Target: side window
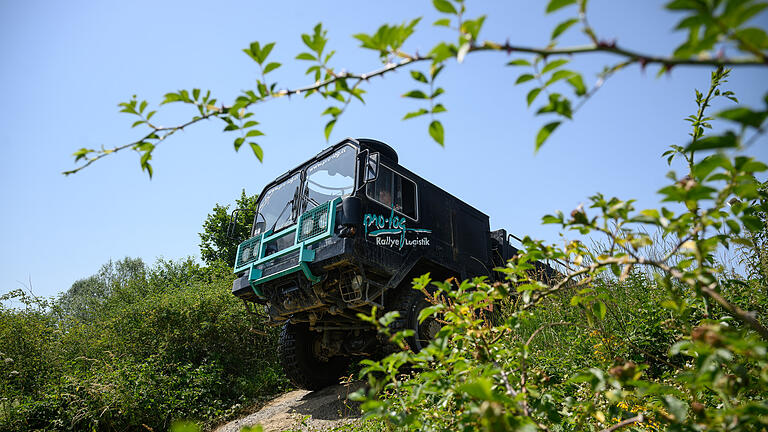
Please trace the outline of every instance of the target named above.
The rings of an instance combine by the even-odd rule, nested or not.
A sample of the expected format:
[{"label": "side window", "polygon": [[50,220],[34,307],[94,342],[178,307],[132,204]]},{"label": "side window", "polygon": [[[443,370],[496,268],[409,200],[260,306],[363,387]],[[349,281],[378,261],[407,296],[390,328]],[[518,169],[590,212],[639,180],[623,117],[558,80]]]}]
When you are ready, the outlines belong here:
[{"label": "side window", "polygon": [[389,208],[394,207],[396,211],[415,219],[417,218],[416,204],[416,186],[414,182],[394,172],[383,165],[380,165],[379,174],[376,181],[367,185],[366,192],[367,196]]},{"label": "side window", "polygon": [[392,205],[393,173],[391,170],[382,165],[380,165],[378,176],[374,182],[367,185],[367,196],[383,204],[388,207]]},{"label": "side window", "polygon": [[396,189],[398,198],[396,200],[396,205],[399,203],[401,209],[400,211],[414,219],[417,219],[416,204],[416,188],[415,183],[407,179],[397,175]]}]

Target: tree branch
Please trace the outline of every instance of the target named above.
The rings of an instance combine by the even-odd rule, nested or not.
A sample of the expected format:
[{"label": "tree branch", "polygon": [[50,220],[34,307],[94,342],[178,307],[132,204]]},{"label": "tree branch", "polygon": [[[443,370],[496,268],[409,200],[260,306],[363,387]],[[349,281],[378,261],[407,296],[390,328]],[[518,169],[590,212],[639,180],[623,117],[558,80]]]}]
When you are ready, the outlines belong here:
[{"label": "tree branch", "polygon": [[595,44],[558,48],[541,48],[513,45],[508,42],[502,43],[486,41],[470,48],[470,52],[479,51],[506,51],[507,53],[518,52],[537,54],[544,56],[557,55],[575,55],[602,52],[618,55],[626,58],[633,63],[637,62],[643,64],[661,64],[669,67],[679,65],[702,66],[768,66],[768,60],[751,56],[741,57],[695,58],[685,58],[667,57],[647,54],[634,51],[620,47],[614,43],[599,42]]},{"label": "tree branch", "polygon": [[607,428],[601,430],[600,432],[612,432],[635,423],[641,423],[645,421],[646,417],[642,413],[634,417],[624,420],[621,422]]},{"label": "tree branch", "polygon": [[[622,48],[614,43],[600,42],[588,45],[559,48],[542,48],[501,43],[486,41],[481,44],[470,46],[469,53],[486,51],[521,52],[540,55],[544,57],[552,55],[575,55],[595,53],[610,53],[626,58],[610,71],[612,72],[633,63],[640,63],[643,67],[647,64],[661,64],[668,68],[677,65],[706,66],[768,66],[768,58],[750,57],[722,57],[706,59],[665,57],[646,54]],[[283,89],[246,104],[243,108],[248,108],[257,103],[262,103],[279,97],[288,96],[319,90],[345,79],[358,79],[359,83],[418,62],[433,61],[433,56],[410,55],[401,53],[402,60],[395,62],[389,62],[382,67],[367,73],[359,74],[344,72],[333,74],[328,78],[303,87]],[[229,107],[223,106],[178,126],[160,128],[150,125],[152,131],[139,140],[107,150],[94,150],[95,156],[87,158],[84,164],[71,170],[63,171],[64,175],[74,174],[106,156],[135,146],[150,138],[155,132],[168,131],[151,144],[157,145],[176,132],[200,121],[226,113]],[[585,96],[587,100],[603,83],[599,82],[592,91]]]}]

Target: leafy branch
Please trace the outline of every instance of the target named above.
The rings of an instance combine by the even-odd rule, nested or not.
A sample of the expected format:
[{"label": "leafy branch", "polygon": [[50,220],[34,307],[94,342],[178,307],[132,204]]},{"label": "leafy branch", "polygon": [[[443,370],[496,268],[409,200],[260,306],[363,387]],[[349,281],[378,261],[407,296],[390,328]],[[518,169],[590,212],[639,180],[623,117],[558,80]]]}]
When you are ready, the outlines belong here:
[{"label": "leafy branch", "polygon": [[[317,95],[337,102],[321,112],[331,118],[323,129],[327,141],[339,119],[354,99],[365,104],[363,86],[373,78],[423,62],[430,62],[429,74],[411,69],[411,75],[418,83],[429,85],[429,94],[417,89],[404,93],[404,97],[427,100],[429,106],[406,114],[403,120],[430,114],[428,133],[439,145],[445,145],[444,126],[434,115],[447,111],[444,105],[434,100],[444,92],[444,88],[435,86],[435,79],[451,58],[462,64],[468,55],[480,52],[517,53],[534,54],[532,59],[516,59],[506,63],[511,66],[530,66],[534,72],[520,74],[514,83],[521,84],[536,79],[539,85],[528,92],[525,99],[530,107],[541,92],[547,93],[547,102],[536,110],[536,115],[554,115],[559,119],[546,123],[537,134],[535,142],[537,151],[564,120],[570,120],[578,109],[595,94],[610,75],[631,65],[660,65],[660,74],[677,66],[768,66],[768,35],[761,29],[744,25],[766,7],[767,3],[754,0],[714,2],[702,0],[673,0],[666,5],[669,10],[686,13],[676,29],[688,31],[690,37],[669,56],[652,55],[623,47],[614,40],[601,39],[589,24],[585,0],[550,0],[545,11],[551,13],[571,5],[577,5],[576,16],[559,23],[551,34],[551,43],[542,47],[517,45],[510,42],[481,41],[480,35],[486,16],[468,19],[464,0],[433,0],[434,9],[448,17],[437,20],[432,26],[447,28],[458,33],[458,42],[443,41],[437,44],[425,55],[407,52],[403,46],[415,32],[420,18],[394,25],[384,24],[372,34],[355,34],[361,48],[377,52],[383,65],[366,73],[354,73],[334,68],[330,63],[336,51],[327,51],[327,31],[318,23],[310,34],[302,34],[301,38],[308,50],[297,54],[295,60],[312,62],[305,72],[314,82],[301,87],[278,89],[278,83],[267,80],[267,75],[280,67],[280,63],[267,60],[276,44],[254,42],[243,50],[257,65],[260,77],[255,89],[245,91],[229,105],[218,104],[208,91],[202,98],[200,89],[167,93],[161,105],[176,102],[193,105],[198,114],[177,126],[161,127],[149,121],[157,111],[145,113],[148,103],[135,98],[120,104],[121,111],[138,117],[131,127],[144,126],[150,130],[138,140],[110,148],[82,148],[73,154],[76,163],[83,164],[63,173],[72,175],[108,155],[127,149],[139,151],[141,167],[152,176],[151,155],[158,145],[177,132],[204,120],[216,118],[226,123],[225,132],[240,132],[233,142],[235,151],[247,142],[259,160],[263,161],[263,149],[254,139],[265,134],[256,127],[259,123],[251,118],[257,105],[282,97]],[[607,53],[623,58],[617,64],[605,68],[592,88],[588,89],[581,73],[563,68],[571,56]],[[585,45],[557,47],[557,39],[577,23],[590,42]],[[549,91],[559,83],[568,83],[579,101],[575,104],[561,92]],[[744,56],[725,56],[724,43],[731,43]]]}]

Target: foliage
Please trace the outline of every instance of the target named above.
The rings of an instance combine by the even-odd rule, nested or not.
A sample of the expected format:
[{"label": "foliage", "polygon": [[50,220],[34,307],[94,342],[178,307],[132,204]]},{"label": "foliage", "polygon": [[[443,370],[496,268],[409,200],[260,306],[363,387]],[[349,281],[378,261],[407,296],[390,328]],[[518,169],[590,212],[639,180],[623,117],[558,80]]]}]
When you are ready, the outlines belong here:
[{"label": "foliage", "polygon": [[95,314],[112,293],[113,288],[118,287],[134,279],[144,277],[145,263],[139,258],[134,259],[126,257],[125,259],[115,262],[110,261],[102,266],[97,274],[77,281],[64,293],[60,295],[57,304],[63,314],[80,321],[87,321],[93,319]]},{"label": "foliage", "polygon": [[[699,66],[768,65],[768,36],[764,29],[749,25],[768,4],[757,0],[669,0],[666,5],[668,10],[683,15],[675,29],[687,33],[687,38],[667,57],[645,54],[620,46],[613,40],[600,38],[587,20],[587,0],[551,0],[547,2],[546,13],[563,10],[572,11],[572,16],[556,26],[545,47],[520,46],[509,42],[482,40],[480,35],[486,16],[470,17],[465,0],[433,0],[434,8],[446,17],[433,22],[433,29],[452,36],[436,43],[431,49],[408,52],[405,44],[416,33],[421,17],[398,24],[383,24],[372,34],[355,34],[361,49],[376,51],[383,66],[366,73],[355,73],[331,63],[336,50],[328,49],[327,30],[319,23],[301,38],[306,48],[294,58],[310,65],[305,71],[312,84],[303,87],[279,88],[278,82],[268,75],[281,67],[281,63],[268,61],[277,44],[254,42],[242,51],[256,63],[260,76],[254,89],[245,90],[230,104],[219,103],[210,90],[184,89],[167,93],[160,104],[181,103],[192,107],[195,115],[183,124],[166,127],[159,126],[152,120],[157,111],[150,108],[148,101],[135,98],[119,104],[121,111],[135,117],[132,127],[144,127],[147,132],[137,141],[107,149],[80,148],[73,155],[78,166],[63,173],[73,174],[108,155],[127,149],[139,151],[141,168],[152,176],[151,156],[155,148],[178,131],[206,119],[216,118],[224,123],[223,131],[236,133],[233,143],[236,152],[247,142],[259,160],[263,161],[263,150],[255,140],[263,134],[254,110],[263,103],[291,95],[318,96],[331,102],[321,114],[329,118],[323,130],[327,141],[341,116],[354,100],[365,104],[363,87],[370,84],[370,79],[403,68],[410,68],[410,74],[419,88],[405,92],[402,96],[426,102],[422,108],[405,114],[404,120],[429,115],[428,134],[441,146],[445,144],[445,129],[438,116],[447,108],[437,100],[445,91],[435,83],[442,68],[462,63],[474,53],[489,52],[504,55],[522,53],[530,56],[512,59],[506,65],[528,69],[515,79],[514,84],[533,85],[525,97],[529,107],[539,99],[545,99],[534,112],[548,119],[536,135],[535,148],[539,148],[563,123],[573,119],[574,115],[611,75],[631,65],[658,65],[660,75],[678,65]],[[618,63],[606,65],[592,87],[587,86],[582,73],[566,68],[572,56],[607,53],[620,58]],[[558,38],[575,26],[580,26],[587,40],[587,45],[558,47]],[[734,120],[753,125],[761,123],[764,117],[736,109],[729,113]],[[741,53],[745,56],[724,56],[725,51]],[[418,64],[429,64],[426,71],[413,68]]]},{"label": "foliage", "polygon": [[[420,320],[432,316],[445,324],[431,344],[417,354],[410,351],[405,341],[413,329],[392,333],[390,325],[399,313],[360,315],[402,348],[380,361],[364,360],[362,373],[371,388],[356,394],[368,416],[401,430],[613,430],[630,427],[652,430],[764,430],[768,425],[768,332],[763,323],[768,302],[764,284],[756,294],[748,284],[725,272],[715,259],[717,249],[747,244],[749,239],[768,230],[760,218],[768,195],[753,175],[768,170],[766,165],[749,157],[725,154],[724,149],[761,126],[768,108],[735,119],[729,109],[714,116],[736,123],[742,131],[705,135],[713,119],[705,114],[715,96],[734,97],[722,88],[730,71],[717,68],[707,93],[695,92],[699,111],[689,119],[693,125],[690,144],[676,147],[665,156],[683,156],[689,169],[685,176],[669,175],[672,183],[659,191],[664,201],[676,207],[636,211],[632,202],[594,194],[589,210],[579,207],[569,214],[546,215],[543,222],[559,224],[565,230],[605,236],[607,247],[589,248],[577,239],[560,248],[525,238],[523,251],[500,270],[509,282],[490,284],[483,277],[468,281],[431,282],[427,275],[414,281],[414,288],[422,291],[433,305],[421,312]],[[554,282],[539,281],[532,273],[534,260],[563,260],[576,266]],[[507,313],[493,323],[484,319],[483,309],[506,302]],[[669,247],[660,255],[655,239],[646,230],[659,230]],[[401,374],[405,367],[419,372],[410,376]],[[541,341],[545,334],[553,330],[556,337]],[[518,297],[514,305],[507,302],[512,292]],[[759,116],[761,122],[742,121]],[[753,307],[757,312],[747,312],[742,307]]]},{"label": "foliage", "polygon": [[277,336],[274,330],[263,328],[230,293],[232,277],[229,267],[201,268],[191,260],[176,262],[160,261],[152,267],[144,266],[140,260],[127,259],[102,266],[98,274],[86,279],[89,288],[98,285],[99,289],[83,291],[79,281],[57,301],[36,298],[22,292],[9,293],[2,300],[15,299],[23,308],[0,307],[0,349],[3,367],[0,373],[0,430],[137,430],[145,425],[154,430],[167,430],[175,419],[191,419],[202,423],[231,415],[244,407],[281,390],[286,385],[273,349]]},{"label": "foliage", "polygon": [[215,205],[212,212],[208,214],[203,224],[203,231],[199,233],[201,241],[200,246],[201,259],[210,266],[219,261],[230,267],[234,265],[236,257],[238,242],[249,237],[251,224],[256,207],[258,195],[248,196],[243,188],[240,198],[235,202],[235,209],[243,209],[247,210],[238,213],[231,237],[229,233],[229,225],[230,221],[229,206]]}]

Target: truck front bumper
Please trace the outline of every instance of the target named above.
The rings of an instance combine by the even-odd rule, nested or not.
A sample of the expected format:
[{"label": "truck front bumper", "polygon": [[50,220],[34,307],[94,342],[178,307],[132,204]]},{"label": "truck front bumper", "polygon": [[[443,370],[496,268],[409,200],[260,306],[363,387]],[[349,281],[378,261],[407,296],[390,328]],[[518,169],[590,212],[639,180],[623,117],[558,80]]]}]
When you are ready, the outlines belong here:
[{"label": "truck front bumper", "polygon": [[[319,282],[321,278],[310,270],[310,264],[345,252],[345,240],[334,235],[337,205],[341,202],[341,198],[335,198],[302,214],[295,225],[274,234],[271,230],[243,242],[238,248],[234,273],[245,273],[233,283],[233,294],[241,298],[252,297],[251,292],[261,299],[265,298],[260,286],[270,281],[299,272],[312,284]],[[274,252],[270,248],[279,244],[283,248]]]}]

